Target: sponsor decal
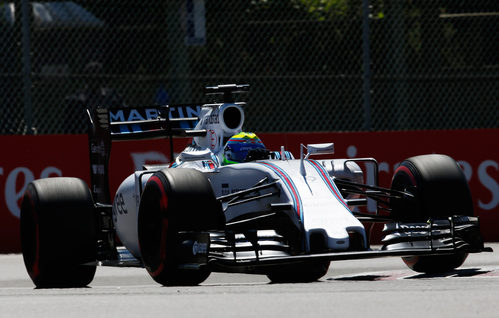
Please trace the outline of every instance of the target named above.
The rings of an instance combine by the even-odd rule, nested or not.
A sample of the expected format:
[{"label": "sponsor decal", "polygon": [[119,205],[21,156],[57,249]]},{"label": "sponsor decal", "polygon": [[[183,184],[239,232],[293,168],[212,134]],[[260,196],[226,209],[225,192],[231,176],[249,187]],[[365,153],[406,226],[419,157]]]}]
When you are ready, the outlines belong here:
[{"label": "sponsor decal", "polygon": [[230,194],[229,185],[228,183],[223,183],[221,186],[222,190],[221,188],[221,193],[222,195],[226,195]]},{"label": "sponsor decal", "polygon": [[227,183],[225,183],[221,185],[221,194],[224,195],[232,194],[238,192],[243,191],[249,189],[247,188],[231,188],[231,186]]},{"label": "sponsor decal", "polygon": [[113,211],[113,219],[115,223],[118,221],[118,214],[122,215],[124,214],[128,214],[128,212],[124,198],[122,193],[117,193],[114,200],[113,204],[114,208],[112,211]]},{"label": "sponsor decal", "polygon": [[[497,180],[492,177],[494,171],[496,175],[499,170],[499,166],[497,161],[491,160],[487,160],[478,165],[478,177],[481,184],[491,193],[491,197],[488,201],[480,199],[478,201],[478,207],[484,210],[492,210],[498,207],[499,203],[499,184]],[[490,169],[490,174],[488,173]]]},{"label": "sponsor decal", "polygon": [[397,229],[419,229],[428,230],[430,226],[429,222],[427,225],[409,224],[399,223]]},{"label": "sponsor decal", "polygon": [[[35,180],[35,175],[31,169],[27,167],[17,167],[8,173],[5,183],[4,193],[5,197],[5,202],[9,212],[18,219],[20,216],[20,202],[22,199],[28,185],[31,181]],[[36,179],[49,177],[62,176],[61,170],[55,167],[45,167]],[[0,176],[4,176],[4,169],[0,166]]]},{"label": "sponsor decal", "polygon": [[211,160],[203,160],[202,163],[204,168],[207,169],[212,170],[216,168],[216,167],[215,163]]},{"label": "sponsor decal", "polygon": [[110,122],[122,122],[129,121],[146,120],[155,119],[159,117],[158,109],[154,108],[125,108],[121,109],[116,110],[112,109],[109,111],[109,118]]},{"label": "sponsor decal", "polygon": [[195,241],[193,245],[192,250],[193,255],[202,254],[207,254],[208,250],[208,244],[206,243],[201,243],[197,241]]},{"label": "sponsor decal", "polygon": [[220,123],[219,114],[219,110],[214,108],[210,114],[210,115],[204,117],[201,121],[201,127],[207,127],[210,125],[217,125]]},{"label": "sponsor decal", "polygon": [[91,153],[94,154],[98,154],[102,156],[106,155],[106,153],[105,146],[103,141],[100,141],[102,142],[98,145],[94,143],[92,143],[90,149],[91,147]]},{"label": "sponsor decal", "polygon": [[[122,122],[144,120],[150,120],[158,118],[162,108],[158,106],[157,108],[153,107],[143,107],[129,108],[109,109],[109,118],[110,122]],[[202,106],[196,105],[175,105],[170,107],[169,112],[169,118],[187,118],[198,117]],[[193,123],[189,123],[181,123],[181,128],[193,128]],[[212,118],[211,121],[218,123],[218,119]]]},{"label": "sponsor decal", "polygon": [[210,142],[210,149],[213,150],[216,148],[218,143],[216,142],[218,141],[216,131],[211,129],[207,131],[209,132],[208,133]]},{"label": "sponsor decal", "polygon": [[203,122],[204,124],[208,125],[215,124],[219,124],[220,122],[218,112],[214,113],[213,113],[205,118]]},{"label": "sponsor decal", "polygon": [[96,164],[92,165],[92,171],[94,175],[105,175],[105,166],[103,165],[94,165]]}]

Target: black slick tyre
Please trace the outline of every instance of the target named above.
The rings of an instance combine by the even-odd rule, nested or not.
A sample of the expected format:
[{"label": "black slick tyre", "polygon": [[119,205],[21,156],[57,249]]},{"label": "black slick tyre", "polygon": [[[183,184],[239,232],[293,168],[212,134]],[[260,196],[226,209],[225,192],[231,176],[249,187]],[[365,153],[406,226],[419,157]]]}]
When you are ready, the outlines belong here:
[{"label": "black slick tyre", "polygon": [[[437,154],[431,154],[412,157],[404,160],[394,173],[391,188],[395,190],[407,191],[415,195],[414,199],[405,198],[399,199],[392,199],[390,203],[392,210],[391,215],[398,220],[405,222],[425,222],[430,218],[442,218],[454,215],[460,215],[473,216],[473,205],[470,190],[464,174],[456,162],[449,156]],[[452,255],[422,256],[404,257],[403,260],[409,268],[415,271],[425,273],[436,273],[449,271],[461,266],[467,257],[467,253],[457,253]]]},{"label": "black slick tyre", "polygon": [[272,283],[307,283],[316,281],[322,277],[326,274],[329,268],[330,262],[328,261],[322,261],[320,262],[311,262],[281,266],[280,266],[266,274],[267,276]]},{"label": "black slick tyre", "polygon": [[200,232],[221,229],[225,226],[225,218],[223,214],[221,204],[216,199],[209,181],[204,174],[195,169],[164,169],[153,174],[147,182],[141,197],[138,220],[138,236],[142,260],[148,272],[155,281],[165,286],[186,285],[198,285],[209,276],[210,272],[206,267],[194,269],[184,269],[178,268],[182,258],[180,249],[179,232],[184,231]]},{"label": "black slick tyre", "polygon": [[21,243],[24,262],[29,275],[36,287],[41,288],[70,288],[87,286],[93,279],[96,269],[96,265],[82,265],[96,261],[96,232],[93,197],[85,182],[76,178],[60,177],[36,180],[29,184],[22,201],[20,223]]}]

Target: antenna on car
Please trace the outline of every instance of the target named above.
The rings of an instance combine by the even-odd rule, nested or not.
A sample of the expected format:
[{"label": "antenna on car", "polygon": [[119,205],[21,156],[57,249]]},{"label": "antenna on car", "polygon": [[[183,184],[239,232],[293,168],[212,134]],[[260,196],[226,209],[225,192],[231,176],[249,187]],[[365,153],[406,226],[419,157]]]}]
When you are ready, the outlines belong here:
[{"label": "antenna on car", "polygon": [[221,85],[213,86],[209,86],[205,88],[206,95],[223,95],[223,103],[234,103],[235,101],[232,93],[243,93],[249,91],[249,84],[223,84]]}]

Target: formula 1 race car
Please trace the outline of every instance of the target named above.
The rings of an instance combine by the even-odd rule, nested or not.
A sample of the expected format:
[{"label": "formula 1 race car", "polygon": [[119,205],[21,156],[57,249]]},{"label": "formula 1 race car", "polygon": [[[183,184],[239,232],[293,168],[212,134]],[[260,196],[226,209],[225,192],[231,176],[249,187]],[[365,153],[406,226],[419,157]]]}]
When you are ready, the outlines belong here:
[{"label": "formula 1 race car", "polygon": [[[474,217],[470,191],[464,175],[455,161],[448,156],[436,154],[416,156],[403,161],[394,174],[390,189],[378,186],[377,163],[373,158],[343,159],[317,159],[334,153],[334,143],[301,145],[299,159],[283,148],[269,151],[254,135],[239,138],[244,120],[243,103],[234,102],[234,94],[248,90],[248,86],[231,84],[206,88],[208,94],[223,97],[223,102],[204,104],[196,117],[172,116],[172,109],[186,106],[162,106],[88,111],[91,124],[89,139],[91,188],[81,179],[64,177],[35,180],[27,188],[21,207],[21,238],[23,257],[28,272],[36,287],[79,287],[89,285],[98,265],[145,267],[155,281],[163,285],[198,285],[212,272],[264,273],[273,282],[312,282],[325,275],[331,261],[392,256],[400,256],[412,270],[426,273],[445,272],[460,266],[469,253],[488,251],[481,238],[478,218]],[[108,168],[112,141],[157,138],[172,138],[177,136],[192,137],[192,143],[168,166],[147,166],[125,178],[110,202]],[[365,224],[384,223],[383,238],[379,248],[371,248]],[[377,206],[375,213],[367,212],[365,208],[370,202]],[[228,156],[237,147],[241,156]]]}]

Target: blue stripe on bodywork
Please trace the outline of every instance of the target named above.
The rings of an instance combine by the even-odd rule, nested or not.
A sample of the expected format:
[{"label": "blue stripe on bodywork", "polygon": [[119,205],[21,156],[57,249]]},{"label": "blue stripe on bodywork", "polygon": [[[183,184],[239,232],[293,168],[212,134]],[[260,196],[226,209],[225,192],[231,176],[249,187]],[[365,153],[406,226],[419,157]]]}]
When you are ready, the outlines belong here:
[{"label": "blue stripe on bodywork", "polygon": [[268,162],[259,162],[259,164],[262,164],[274,171],[280,178],[288,189],[290,193],[299,218],[303,221],[303,208],[301,199],[298,192],[297,188],[288,174],[283,171],[282,169],[275,165]]}]

